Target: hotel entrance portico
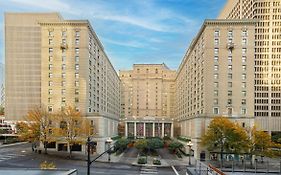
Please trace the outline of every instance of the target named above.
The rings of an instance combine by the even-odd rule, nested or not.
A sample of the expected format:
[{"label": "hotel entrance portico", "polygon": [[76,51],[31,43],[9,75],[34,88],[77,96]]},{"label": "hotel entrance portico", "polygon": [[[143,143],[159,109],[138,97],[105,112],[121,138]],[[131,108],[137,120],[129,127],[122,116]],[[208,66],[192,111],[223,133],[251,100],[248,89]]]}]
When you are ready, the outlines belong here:
[{"label": "hotel entrance portico", "polygon": [[128,137],[140,138],[151,137],[162,137],[166,136],[169,137],[173,137],[173,122],[174,121],[165,119],[152,117],[142,117],[144,118],[130,119],[126,119],[125,124],[125,136]]}]

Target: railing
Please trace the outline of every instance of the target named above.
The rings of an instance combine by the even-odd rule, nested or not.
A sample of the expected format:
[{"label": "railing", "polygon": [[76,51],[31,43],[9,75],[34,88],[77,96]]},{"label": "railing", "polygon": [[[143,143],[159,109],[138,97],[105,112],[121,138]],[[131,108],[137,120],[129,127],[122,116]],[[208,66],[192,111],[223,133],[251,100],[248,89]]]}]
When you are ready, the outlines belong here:
[{"label": "railing", "polygon": [[222,171],[211,165],[212,164],[207,165],[199,161],[195,160],[195,171],[196,175],[226,175],[226,174],[222,172]]}]

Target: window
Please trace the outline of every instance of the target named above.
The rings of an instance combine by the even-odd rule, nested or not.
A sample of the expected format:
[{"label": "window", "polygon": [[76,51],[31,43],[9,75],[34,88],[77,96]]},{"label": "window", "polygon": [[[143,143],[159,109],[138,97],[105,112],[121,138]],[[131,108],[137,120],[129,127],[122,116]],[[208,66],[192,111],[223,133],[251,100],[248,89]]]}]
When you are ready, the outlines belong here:
[{"label": "window", "polygon": [[79,93],[79,89],[75,89],[75,95],[78,95]]},{"label": "window", "polygon": [[242,88],[246,88],[246,82],[242,82]]},{"label": "window", "polygon": [[218,96],[218,90],[214,90],[214,96]]},{"label": "window", "polygon": [[214,62],[216,62],[217,63],[219,59],[218,56],[215,56],[214,58]]},{"label": "window", "polygon": [[62,78],[66,78],[66,73],[62,73]]},{"label": "window", "polygon": [[215,37],[219,37],[219,31],[217,29],[214,34]]},{"label": "window", "polygon": [[228,91],[228,96],[232,96],[232,91]]},{"label": "window", "polygon": [[245,80],[246,78],[246,74],[244,72],[242,75],[242,80]]},{"label": "window", "polygon": [[79,73],[75,73],[75,78],[78,79],[79,77]]},{"label": "window", "polygon": [[219,67],[218,65],[214,65],[214,71],[218,71]]},{"label": "window", "polygon": [[62,39],[62,44],[66,44],[66,39]]},{"label": "window", "polygon": [[79,56],[75,56],[75,62],[79,62]]},{"label": "window", "polygon": [[49,54],[53,54],[53,48],[49,48]]},{"label": "window", "polygon": [[48,106],[48,112],[52,112],[53,111],[53,107],[52,106]]},{"label": "window", "polygon": [[228,108],[227,111],[228,111],[228,115],[232,115],[232,108]]},{"label": "window", "polygon": [[233,43],[233,38],[228,38],[228,42],[229,44]]},{"label": "window", "polygon": [[248,39],[244,38],[242,40],[242,45],[246,45],[247,44],[247,40]]},{"label": "window", "polygon": [[62,48],[62,54],[65,54],[66,50],[65,48]]},{"label": "window", "polygon": [[232,82],[228,82],[228,88],[232,88]]},{"label": "window", "polygon": [[63,96],[61,102],[64,103],[66,102],[65,96],[64,98]]},{"label": "window", "polygon": [[66,60],[66,56],[62,56],[62,62],[65,62]]},{"label": "window", "polygon": [[80,36],[80,31],[75,31],[75,36],[78,37]]},{"label": "window", "polygon": [[247,30],[243,30],[242,32],[242,36],[244,37],[248,37],[246,36],[248,35]]},{"label": "window", "polygon": [[232,99],[228,99],[227,102],[228,105],[231,105],[232,103]]},{"label": "window", "polygon": [[49,70],[51,71],[53,69],[53,65],[51,64],[49,64]]},{"label": "window", "polygon": [[242,56],[242,62],[245,63],[246,61],[246,56]]},{"label": "window", "polygon": [[214,74],[214,79],[218,79],[219,78],[219,74],[217,73]]},{"label": "window", "polygon": [[51,73],[49,73],[49,78],[53,78],[53,74]]},{"label": "window", "polygon": [[245,97],[246,97],[246,91],[242,91],[242,96]]},{"label": "window", "polygon": [[49,45],[53,44],[53,39],[49,39]]},{"label": "window", "polygon": [[66,82],[64,81],[62,81],[61,84],[61,86],[65,87],[66,86]]},{"label": "window", "polygon": [[228,63],[231,64],[232,62],[232,56],[228,56]]},{"label": "window", "polygon": [[66,31],[62,31],[62,36],[65,37],[66,35]]},{"label": "window", "polygon": [[246,115],[247,111],[246,108],[241,108],[241,113],[242,115]]},{"label": "window", "polygon": [[214,99],[214,105],[218,105],[218,99]]},{"label": "window", "polygon": [[218,82],[214,82],[214,87],[217,88],[219,87],[219,83]]},{"label": "window", "polygon": [[215,46],[216,45],[219,45],[219,39],[217,37],[214,41]]},{"label": "window", "polygon": [[246,65],[242,65],[242,71],[246,71]]},{"label": "window", "polygon": [[79,64],[75,64],[75,70],[79,70]]},{"label": "window", "polygon": [[216,107],[214,108],[213,109],[213,113],[215,114],[219,114],[219,109],[220,108]]},{"label": "window", "polygon": [[78,103],[79,102],[79,98],[77,97],[75,97],[75,102]]},{"label": "window", "polygon": [[65,71],[66,69],[66,65],[64,64],[62,64],[62,70]]},{"label": "window", "polygon": [[53,36],[53,31],[49,31],[49,36]]},{"label": "window", "polygon": [[75,81],[75,86],[78,87],[79,87],[79,81]]},{"label": "window", "polygon": [[242,99],[242,100],[241,104],[244,105],[246,105],[246,99]]},{"label": "window", "polygon": [[214,54],[216,54],[216,56],[219,52],[219,48],[214,48]]},{"label": "window", "polygon": [[78,38],[75,39],[75,44],[78,45],[79,45],[80,42]]},{"label": "window", "polygon": [[49,96],[50,95],[53,93],[52,89],[49,89],[48,92]]},{"label": "window", "polygon": [[53,86],[53,81],[49,81],[49,86]]},{"label": "window", "polygon": [[246,48],[242,48],[242,54],[246,54],[247,53],[247,49]]},{"label": "window", "polygon": [[228,71],[232,71],[232,65],[228,65]]},{"label": "window", "polygon": [[53,56],[49,56],[49,62],[52,62],[53,60]]},{"label": "window", "polygon": [[232,73],[228,73],[228,79],[232,79]]},{"label": "window", "polygon": [[228,37],[233,37],[233,31],[231,30],[229,31],[228,32]]},{"label": "window", "polygon": [[75,54],[79,54],[79,48],[75,48]]},{"label": "window", "polygon": [[62,95],[65,95],[66,93],[66,89],[62,89],[61,92]]}]

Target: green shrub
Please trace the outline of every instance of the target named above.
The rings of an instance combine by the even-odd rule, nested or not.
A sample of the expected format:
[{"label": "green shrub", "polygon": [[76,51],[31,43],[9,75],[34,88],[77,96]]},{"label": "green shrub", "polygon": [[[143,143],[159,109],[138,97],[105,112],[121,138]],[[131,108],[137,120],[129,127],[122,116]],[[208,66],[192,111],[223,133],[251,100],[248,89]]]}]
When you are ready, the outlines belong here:
[{"label": "green shrub", "polygon": [[155,150],[156,149],[163,148],[164,144],[163,140],[159,138],[152,138],[148,140],[148,148],[150,149],[154,149]]},{"label": "green shrub", "polygon": [[179,142],[174,140],[175,141],[173,141],[169,144],[168,149],[172,152],[173,152],[184,147],[182,143]]},{"label": "green shrub", "polygon": [[130,141],[128,139],[124,138],[122,138],[118,139],[115,143],[115,149],[122,152],[126,149],[128,144],[129,144]]},{"label": "green shrub", "polygon": [[187,142],[192,141],[188,138],[183,136],[179,136],[178,138],[177,136],[177,139],[184,142]]},{"label": "green shrub", "polygon": [[154,165],[161,165],[161,161],[157,159],[154,159],[153,162]]},{"label": "green shrub", "polygon": [[137,149],[142,151],[148,148],[148,141],[145,139],[140,139],[135,142],[135,146]]},{"label": "green shrub", "polygon": [[119,136],[112,137],[111,139],[115,141],[116,140],[121,139],[121,136],[117,135]]},{"label": "green shrub", "polygon": [[146,164],[147,162],[147,158],[145,157],[139,157],[138,160],[138,164]]}]

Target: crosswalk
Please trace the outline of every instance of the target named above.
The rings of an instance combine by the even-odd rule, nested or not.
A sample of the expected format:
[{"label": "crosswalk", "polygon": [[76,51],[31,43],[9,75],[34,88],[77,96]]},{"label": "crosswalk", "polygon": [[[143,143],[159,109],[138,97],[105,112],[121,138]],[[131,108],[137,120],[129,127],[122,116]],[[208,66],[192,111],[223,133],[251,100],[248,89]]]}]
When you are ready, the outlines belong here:
[{"label": "crosswalk", "polygon": [[0,154],[0,162],[5,162],[3,161],[9,160],[15,158],[22,157],[26,155],[21,153],[22,154],[10,153],[8,154]]},{"label": "crosswalk", "polygon": [[153,175],[158,174],[158,172],[157,167],[153,167],[143,166],[140,170],[140,175]]}]

